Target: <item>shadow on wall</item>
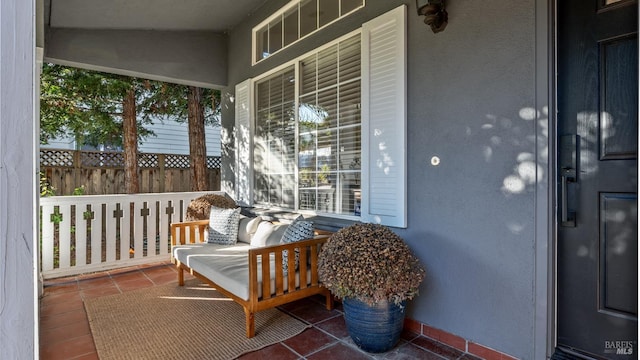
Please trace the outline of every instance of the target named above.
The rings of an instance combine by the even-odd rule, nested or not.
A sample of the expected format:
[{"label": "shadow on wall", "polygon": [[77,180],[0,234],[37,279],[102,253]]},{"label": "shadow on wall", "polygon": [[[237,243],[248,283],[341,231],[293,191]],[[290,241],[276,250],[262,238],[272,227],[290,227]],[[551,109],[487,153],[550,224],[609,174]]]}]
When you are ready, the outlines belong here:
[{"label": "shadow on wall", "polygon": [[[487,122],[481,126],[481,131],[486,132],[489,141],[482,150],[482,155],[487,163],[491,163],[494,153],[506,142],[510,142],[508,145],[524,149],[536,149],[537,144],[540,144],[538,149],[541,153],[540,159],[548,159],[548,108],[544,107],[541,111],[531,107],[526,107],[519,110],[519,121],[515,121],[492,114],[486,114]],[[534,152],[522,151],[516,157],[513,171],[504,178],[501,190],[507,196],[521,194],[533,190],[537,182],[544,180],[547,162],[538,163]],[[522,123],[536,122],[537,131],[529,136],[522,137]],[[497,129],[504,133],[514,135],[501,137],[492,133],[498,133]],[[540,139],[535,135],[540,133]]]}]

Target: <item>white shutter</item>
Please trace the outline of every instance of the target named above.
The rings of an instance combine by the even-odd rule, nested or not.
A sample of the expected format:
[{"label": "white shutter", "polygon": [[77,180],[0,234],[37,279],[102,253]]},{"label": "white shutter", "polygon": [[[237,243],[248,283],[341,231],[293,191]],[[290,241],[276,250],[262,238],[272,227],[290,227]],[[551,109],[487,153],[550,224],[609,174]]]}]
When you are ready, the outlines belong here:
[{"label": "white shutter", "polygon": [[363,158],[362,221],[378,223],[395,227],[407,227],[406,117],[406,6],[403,5],[363,25],[362,30],[362,120]]},{"label": "white shutter", "polygon": [[252,129],[252,85],[251,78],[236,85],[235,92],[235,126],[234,130],[235,144],[235,191],[236,203],[248,206],[252,204],[252,183],[253,173],[251,157],[252,153],[252,138],[253,134]]}]

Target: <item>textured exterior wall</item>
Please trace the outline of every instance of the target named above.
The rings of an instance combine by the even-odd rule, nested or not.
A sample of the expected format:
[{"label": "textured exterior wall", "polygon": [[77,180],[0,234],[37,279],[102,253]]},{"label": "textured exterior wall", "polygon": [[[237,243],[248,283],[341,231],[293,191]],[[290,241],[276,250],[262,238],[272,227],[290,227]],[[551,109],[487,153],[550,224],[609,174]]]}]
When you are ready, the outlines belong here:
[{"label": "textured exterior wall", "polygon": [[[536,109],[536,5],[534,0],[498,2],[464,0],[447,2],[450,23],[443,33],[433,34],[417,15],[414,1],[367,0],[365,8],[255,66],[251,66],[251,28],[288,1],[269,1],[260,13],[230,33],[228,87],[223,92],[223,155],[222,182],[224,190],[233,193],[233,129],[234,119],[232,98],[235,84],[253,77],[360,26],[364,22],[404,3],[408,6],[408,229],[394,229],[406,240],[425,265],[428,273],[419,297],[410,304],[408,316],[418,321],[519,358],[533,359],[536,321],[536,195],[537,185],[547,176],[545,164],[535,163],[546,149],[538,146],[541,128],[547,125],[545,109]],[[438,167],[430,164],[434,155],[441,159]]]},{"label": "textured exterior wall", "polygon": [[38,332],[37,311],[38,297],[36,288],[37,222],[36,203],[37,199],[36,168],[37,135],[35,117],[35,44],[34,1],[4,0],[0,3],[0,211],[0,359],[38,359],[37,336]]}]

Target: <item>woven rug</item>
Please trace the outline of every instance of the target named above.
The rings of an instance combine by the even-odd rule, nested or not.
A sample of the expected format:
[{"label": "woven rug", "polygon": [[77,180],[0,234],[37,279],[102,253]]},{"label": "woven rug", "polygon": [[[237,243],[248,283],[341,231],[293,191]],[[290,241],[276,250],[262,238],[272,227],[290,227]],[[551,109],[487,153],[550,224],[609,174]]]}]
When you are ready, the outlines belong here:
[{"label": "woven rug", "polygon": [[200,283],[196,280],[191,280],[182,288],[175,283],[120,294],[85,300],[85,306],[97,351],[100,359],[233,359],[241,355],[287,339],[302,332],[308,325],[276,309],[271,309],[258,312],[255,316],[256,336],[250,339],[246,338],[244,312],[242,307],[210,287]]}]

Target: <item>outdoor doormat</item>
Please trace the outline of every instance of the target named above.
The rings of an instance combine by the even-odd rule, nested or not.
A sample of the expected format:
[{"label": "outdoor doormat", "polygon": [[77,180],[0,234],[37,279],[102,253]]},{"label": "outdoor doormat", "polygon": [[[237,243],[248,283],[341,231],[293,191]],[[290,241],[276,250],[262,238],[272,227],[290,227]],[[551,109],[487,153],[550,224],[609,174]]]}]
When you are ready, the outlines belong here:
[{"label": "outdoor doormat", "polygon": [[182,288],[175,283],[92,299],[86,299],[85,306],[97,351],[101,360],[120,359],[233,359],[243,354],[283,341],[304,331],[308,325],[276,309],[263,310],[255,314],[256,336],[250,339],[246,338],[245,315],[242,307],[210,287],[195,280],[190,280]]}]

